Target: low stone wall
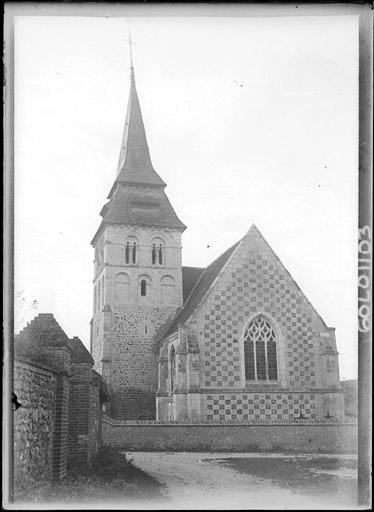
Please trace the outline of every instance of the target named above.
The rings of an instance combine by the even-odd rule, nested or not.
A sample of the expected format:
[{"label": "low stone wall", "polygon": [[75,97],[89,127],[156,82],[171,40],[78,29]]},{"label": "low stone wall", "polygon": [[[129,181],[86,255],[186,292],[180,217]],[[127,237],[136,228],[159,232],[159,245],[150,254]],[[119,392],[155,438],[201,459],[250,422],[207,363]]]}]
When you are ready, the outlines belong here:
[{"label": "low stone wall", "polygon": [[271,424],[267,423],[256,424],[214,423],[185,423],[127,422],[115,420],[105,417],[103,421],[103,443],[134,451],[212,451],[253,452],[266,451],[306,453],[357,453],[357,424],[349,423],[308,422]]},{"label": "low stone wall", "polygon": [[54,413],[56,394],[56,375],[50,370],[40,365],[32,364],[15,359],[14,368],[14,391],[21,406],[14,412],[14,480],[16,495],[28,490],[37,488],[49,484],[52,471],[52,449],[54,422]]}]

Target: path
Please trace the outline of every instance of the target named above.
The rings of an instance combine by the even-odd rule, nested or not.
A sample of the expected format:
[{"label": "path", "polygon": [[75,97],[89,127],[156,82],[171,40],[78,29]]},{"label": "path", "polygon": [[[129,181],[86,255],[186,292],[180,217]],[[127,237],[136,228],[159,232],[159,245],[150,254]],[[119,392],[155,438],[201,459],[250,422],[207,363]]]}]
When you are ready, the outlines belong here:
[{"label": "path", "polygon": [[[245,454],[158,452],[132,452],[131,456],[135,465],[154,477],[161,483],[165,485],[164,493],[168,500],[162,507],[172,509],[307,509],[342,508],[351,509],[356,507],[340,495],[332,496],[316,496],[305,493],[296,492],[278,485],[266,478],[259,478],[252,475],[238,470],[231,466],[236,464],[235,458],[241,459],[241,463],[246,464],[245,458],[269,458],[273,461],[265,460],[274,468],[282,459],[289,459],[296,456],[276,454]],[[147,508],[157,508],[157,504],[153,505],[147,503]],[[344,478],[344,471],[340,474],[335,473]],[[316,456],[309,456],[309,463],[312,457],[319,458]],[[223,461],[230,462],[227,466]]]}]

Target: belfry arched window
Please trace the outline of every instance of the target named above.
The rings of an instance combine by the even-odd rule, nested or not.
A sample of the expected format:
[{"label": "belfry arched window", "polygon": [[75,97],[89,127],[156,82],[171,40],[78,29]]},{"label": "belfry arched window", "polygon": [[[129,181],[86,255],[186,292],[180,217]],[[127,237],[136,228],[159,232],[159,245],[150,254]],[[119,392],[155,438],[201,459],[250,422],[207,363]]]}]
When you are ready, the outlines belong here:
[{"label": "belfry arched window", "polygon": [[164,255],[165,245],[164,241],[161,237],[157,237],[152,239],[151,255],[152,265],[161,266],[164,264]]},{"label": "belfry arched window", "polygon": [[153,244],[152,247],[152,265],[155,265],[156,263],[156,244]]},{"label": "belfry arched window", "polygon": [[125,264],[129,265],[133,265],[137,264],[138,260],[138,249],[139,243],[138,238],[133,235],[131,235],[126,238],[125,242],[124,251],[124,258]]},{"label": "belfry arched window", "polygon": [[137,246],[136,242],[133,242],[132,253],[132,263],[134,264],[136,263],[137,251]]},{"label": "belfry arched window", "polygon": [[253,319],[247,327],[244,336],[244,352],[245,372],[246,380],[250,380],[273,381],[278,379],[276,333],[274,328],[269,320],[263,316],[259,315]]}]

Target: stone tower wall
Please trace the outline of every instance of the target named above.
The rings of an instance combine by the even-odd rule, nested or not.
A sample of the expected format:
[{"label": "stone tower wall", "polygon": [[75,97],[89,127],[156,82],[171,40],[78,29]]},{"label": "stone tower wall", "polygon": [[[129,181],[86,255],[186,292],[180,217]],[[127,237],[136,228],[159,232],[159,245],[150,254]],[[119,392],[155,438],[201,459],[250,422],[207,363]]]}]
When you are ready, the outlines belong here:
[{"label": "stone tower wall", "polygon": [[[136,419],[155,419],[155,397],[157,389],[157,352],[154,348],[152,339],[157,330],[170,318],[183,303],[181,256],[181,232],[165,229],[109,225],[98,240],[95,250],[94,303],[94,312],[92,326],[92,354],[95,361],[95,368],[108,384],[112,397],[111,413],[115,418]],[[162,262],[152,263],[152,246],[154,242],[157,250],[162,243]],[[141,280],[147,281],[147,292],[145,296],[141,295]],[[128,241],[130,245],[130,261],[126,263],[126,245]],[[136,243],[136,262],[132,261],[132,245]]]}]

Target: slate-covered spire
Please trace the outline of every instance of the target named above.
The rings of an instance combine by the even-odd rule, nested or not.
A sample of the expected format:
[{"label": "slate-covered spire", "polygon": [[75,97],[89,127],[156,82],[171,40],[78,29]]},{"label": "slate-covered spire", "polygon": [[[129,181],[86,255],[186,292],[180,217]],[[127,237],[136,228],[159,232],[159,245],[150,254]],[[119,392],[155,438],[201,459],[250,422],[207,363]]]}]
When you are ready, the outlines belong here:
[{"label": "slate-covered spire", "polygon": [[116,178],[108,196],[109,201],[105,204],[100,213],[103,220],[91,243],[95,245],[97,238],[107,224],[118,224],[136,226],[150,226],[158,228],[168,228],[183,231],[186,227],[177,216],[164,190],[166,184],[153,168],[147,143],[144,125],[135,83],[135,78],[132,57],[130,50],[131,70],[131,83],[125,123]]},{"label": "slate-covered spire", "polygon": [[119,182],[126,183],[140,184],[165,187],[166,185],[154,169],[151,161],[139,100],[136,88],[134,69],[131,55],[131,83],[124,130],[122,140],[118,165],[116,180],[109,196],[110,197],[115,187]]}]

